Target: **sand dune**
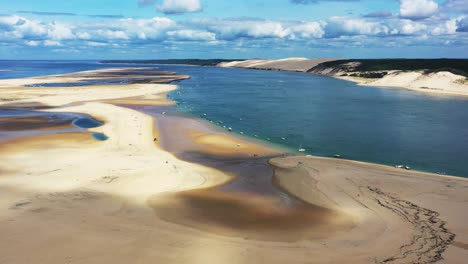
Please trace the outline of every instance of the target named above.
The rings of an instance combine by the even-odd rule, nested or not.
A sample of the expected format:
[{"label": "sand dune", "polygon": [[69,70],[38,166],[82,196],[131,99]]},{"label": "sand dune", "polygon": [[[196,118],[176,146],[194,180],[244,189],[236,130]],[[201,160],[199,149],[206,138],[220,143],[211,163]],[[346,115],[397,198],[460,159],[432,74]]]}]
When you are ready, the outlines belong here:
[{"label": "sand dune", "polygon": [[435,73],[425,74],[421,72],[394,72],[387,75],[380,79],[368,81],[362,80],[358,80],[358,83],[368,86],[397,87],[405,88],[417,91],[434,93],[458,95],[468,95],[468,84],[464,76],[458,75],[444,71]]},{"label": "sand dune", "polygon": [[246,68],[258,69],[271,70],[294,71],[299,72],[305,72],[323,62],[330,61],[336,59],[329,59],[325,58],[321,59],[294,58],[287,58],[285,59],[271,60],[257,59],[241,61],[225,62],[218,64],[218,66],[223,67]]}]

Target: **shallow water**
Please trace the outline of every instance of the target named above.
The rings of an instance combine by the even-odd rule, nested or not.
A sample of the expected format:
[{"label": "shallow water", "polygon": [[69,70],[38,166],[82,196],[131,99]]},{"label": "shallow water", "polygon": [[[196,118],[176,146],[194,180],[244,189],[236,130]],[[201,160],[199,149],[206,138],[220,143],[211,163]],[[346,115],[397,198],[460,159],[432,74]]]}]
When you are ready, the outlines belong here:
[{"label": "shallow water", "polygon": [[305,149],[307,154],[330,157],[339,153],[343,158],[390,165],[404,164],[419,170],[444,173],[461,176],[468,176],[468,140],[468,98],[434,96],[401,89],[362,87],[346,81],[307,74],[207,67],[178,67],[169,68],[183,74],[190,74],[192,78],[179,83],[180,89],[171,93],[170,97],[178,102],[178,109],[217,122],[222,120],[221,126],[231,127],[237,133],[241,132],[251,137],[255,135],[264,140],[288,147],[296,151],[301,148]]},{"label": "shallow water", "polygon": [[322,156],[332,156],[339,153],[343,158],[390,165],[405,164],[415,169],[468,177],[468,165],[465,161],[468,154],[468,98],[435,96],[401,89],[362,87],[349,82],[310,74],[221,68],[167,65],[103,64],[90,61],[28,61],[0,61],[0,69],[10,69],[14,71],[0,73],[0,78],[9,78],[62,73],[112,67],[155,67],[159,70],[166,70],[189,75],[193,78],[179,82],[180,89],[171,93],[169,98],[176,99],[178,111],[189,113],[201,118],[224,122],[221,126],[232,127],[235,133],[243,132],[247,137],[256,135],[267,143],[275,143],[295,151],[301,148],[305,149],[307,154]]},{"label": "shallow water", "polygon": [[[87,128],[92,128],[102,126],[102,122],[98,121],[87,115],[74,113],[54,113],[38,111],[33,107],[29,107],[25,108],[21,107],[0,107],[0,141],[22,137],[36,136],[39,135],[78,132],[85,132]],[[92,133],[91,136],[97,140],[103,141],[108,139],[106,135],[99,133]]]},{"label": "shallow water", "polygon": [[85,128],[83,129],[92,128],[98,127],[103,125],[103,123],[94,119],[90,117],[84,117],[76,119],[71,123],[74,125],[80,128]]},{"label": "shallow water", "polygon": [[100,141],[104,141],[108,139],[108,138],[105,134],[101,133],[92,133],[92,137],[97,140]]}]

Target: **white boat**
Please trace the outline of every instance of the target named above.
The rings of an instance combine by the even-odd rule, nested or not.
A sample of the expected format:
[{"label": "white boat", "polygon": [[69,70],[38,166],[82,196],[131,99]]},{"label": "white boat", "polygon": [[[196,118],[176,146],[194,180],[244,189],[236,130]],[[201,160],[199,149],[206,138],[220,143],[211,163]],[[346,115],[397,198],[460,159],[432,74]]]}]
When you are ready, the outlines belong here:
[{"label": "white boat", "polygon": [[300,147],[299,152],[305,152],[306,150],[307,149],[301,148]]}]

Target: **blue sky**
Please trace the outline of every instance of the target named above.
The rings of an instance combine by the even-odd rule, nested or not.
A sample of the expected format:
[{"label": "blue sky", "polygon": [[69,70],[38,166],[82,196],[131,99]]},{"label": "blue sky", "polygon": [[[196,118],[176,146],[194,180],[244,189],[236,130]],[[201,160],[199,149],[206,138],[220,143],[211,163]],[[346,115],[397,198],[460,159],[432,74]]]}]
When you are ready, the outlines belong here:
[{"label": "blue sky", "polygon": [[0,0],[0,59],[153,59],[176,58],[238,58],[327,57],[355,58],[410,57],[445,57],[468,58],[468,0],[272,0],[268,1],[254,0],[101,0],[52,0],[42,1],[30,0],[14,1]]}]

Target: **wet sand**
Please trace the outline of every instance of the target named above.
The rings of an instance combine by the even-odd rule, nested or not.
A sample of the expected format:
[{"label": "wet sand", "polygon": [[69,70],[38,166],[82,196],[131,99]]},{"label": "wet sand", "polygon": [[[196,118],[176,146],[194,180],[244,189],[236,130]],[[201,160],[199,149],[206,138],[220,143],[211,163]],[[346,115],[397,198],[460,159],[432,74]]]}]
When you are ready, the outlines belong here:
[{"label": "wet sand", "polygon": [[[284,263],[433,263],[441,260],[445,263],[463,263],[468,256],[468,235],[465,222],[467,211],[467,179],[440,176],[351,161],[310,157],[275,157],[267,163],[271,156],[281,156],[282,152],[215,129],[193,119],[146,113],[132,109],[113,104],[107,100],[123,102],[141,97],[152,96],[164,102],[164,94],[176,88],[172,85],[144,84],[112,85],[62,88],[14,88],[21,85],[51,81],[79,81],[81,78],[58,76],[4,82],[0,90],[1,104],[39,104],[49,106],[43,111],[82,113],[104,122],[103,126],[88,129],[85,133],[54,134],[15,139],[2,144],[0,148],[0,223],[0,263]],[[92,132],[104,133],[110,138],[105,141],[97,141],[88,136]]]},{"label": "wet sand", "polygon": [[[228,135],[224,132],[207,123],[185,117],[155,114],[158,124],[157,128],[160,132],[162,148],[174,154],[181,160],[204,165],[223,172],[231,177],[229,181],[218,186],[170,194],[157,195],[149,200],[149,204],[153,207],[158,216],[167,221],[192,227],[218,234],[256,240],[279,241],[296,241],[306,239],[322,238],[330,235],[348,230],[354,225],[352,218],[338,210],[334,210],[306,203],[282,191],[272,184],[273,170],[268,162],[271,158],[286,155],[282,152],[265,146],[257,145],[243,139]],[[162,113],[155,107],[152,113]]]}]

